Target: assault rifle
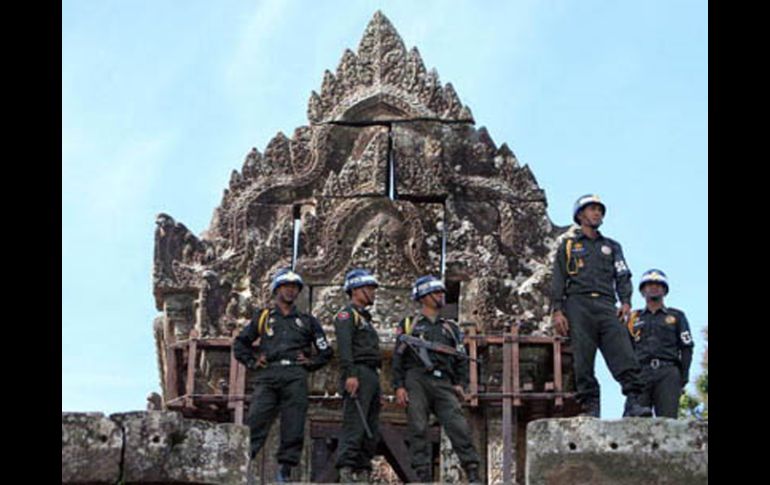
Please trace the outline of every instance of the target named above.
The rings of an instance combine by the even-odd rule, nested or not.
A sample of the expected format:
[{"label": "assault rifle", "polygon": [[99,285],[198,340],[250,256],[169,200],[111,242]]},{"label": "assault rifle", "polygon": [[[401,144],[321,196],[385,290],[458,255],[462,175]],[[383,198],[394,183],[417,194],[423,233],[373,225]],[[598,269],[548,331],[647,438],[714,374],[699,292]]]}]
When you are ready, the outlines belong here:
[{"label": "assault rifle", "polygon": [[[405,345],[413,350],[420,359],[428,371],[433,371],[434,365],[429,356],[428,352],[430,351],[468,360],[479,362],[479,359],[473,358],[451,346],[418,338],[410,335],[402,334],[397,338],[397,352],[402,353]],[[401,348],[399,350],[399,343]]]}]

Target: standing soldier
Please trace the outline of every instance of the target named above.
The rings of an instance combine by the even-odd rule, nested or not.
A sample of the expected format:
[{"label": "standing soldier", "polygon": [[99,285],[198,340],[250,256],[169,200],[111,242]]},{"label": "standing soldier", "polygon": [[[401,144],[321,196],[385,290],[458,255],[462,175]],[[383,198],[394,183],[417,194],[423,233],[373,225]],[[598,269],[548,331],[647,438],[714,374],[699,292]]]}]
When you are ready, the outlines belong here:
[{"label": "standing soldier", "polygon": [[372,318],[366,307],[374,303],[376,289],[378,284],[374,276],[364,269],[354,269],[346,275],[344,289],[350,298],[349,303],[338,311],[334,322],[341,370],[340,383],[344,397],[343,408],[343,426],[336,466],[339,470],[341,483],[368,482],[371,469],[371,460],[375,454],[379,439],[379,419],[381,391],[379,377],[379,370],[381,362],[378,333],[372,325]]},{"label": "standing soldier", "polygon": [[[552,283],[552,320],[560,335],[570,335],[577,390],[577,399],[586,415],[600,417],[600,387],[594,373],[594,365],[597,347],[600,349],[615,380],[621,384],[623,394],[627,396],[624,416],[651,416],[651,409],[639,404],[639,396],[644,388],[640,368],[623,324],[629,316],[632,291],[631,274],[625,262],[620,244],[598,232],[607,208],[596,195],[587,195],[578,199],[574,206],[573,219],[581,228],[577,236],[568,238],[560,245],[555,258]],[[616,293],[622,306],[616,311]]]},{"label": "standing soldier", "polygon": [[407,344],[402,337],[406,335],[447,346],[463,356],[465,352],[462,332],[456,323],[438,316],[445,303],[445,285],[434,276],[425,276],[416,280],[411,297],[421,304],[421,312],[414,317],[408,317],[400,321],[397,328],[398,339],[393,357],[393,387],[396,391],[397,404],[407,406],[409,451],[412,465],[421,481],[428,482],[432,480],[432,460],[431,447],[427,438],[429,415],[433,412],[446,432],[470,482],[479,482],[479,456],[471,440],[471,432],[462,410],[459,398],[465,399],[464,389],[468,384],[468,360],[445,353],[429,352],[421,357],[415,347]]},{"label": "standing soldier", "polygon": [[[303,286],[302,277],[288,269],[281,269],[276,274],[271,284],[275,306],[255,313],[250,322],[234,341],[234,352],[237,359],[249,369],[256,372],[256,382],[247,418],[251,434],[251,458],[255,457],[264,444],[270,428],[280,409],[281,414],[280,445],[276,459],[280,465],[276,479],[280,484],[289,481],[291,469],[299,463],[303,445],[305,420],[308,403],[307,374],[326,365],[333,355],[319,322],[311,315],[297,311],[294,303]],[[312,345],[316,348],[317,354],[311,357]],[[251,345],[256,341],[256,349]]]},{"label": "standing soldier", "polygon": [[652,405],[656,416],[677,418],[679,398],[689,379],[689,372],[694,346],[685,312],[665,306],[663,300],[670,290],[664,271],[653,269],[644,273],[640,282],[639,289],[646,301],[646,307],[642,310],[633,311],[628,323],[628,329],[633,339],[636,355],[641,365],[645,388],[640,401],[644,405]]}]

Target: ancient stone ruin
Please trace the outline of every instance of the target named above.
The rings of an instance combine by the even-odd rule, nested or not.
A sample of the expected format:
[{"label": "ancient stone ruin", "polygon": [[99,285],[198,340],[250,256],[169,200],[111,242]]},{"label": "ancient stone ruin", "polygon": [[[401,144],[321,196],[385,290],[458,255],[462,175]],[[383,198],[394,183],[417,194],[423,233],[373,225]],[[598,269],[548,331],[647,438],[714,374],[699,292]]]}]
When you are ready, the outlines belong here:
[{"label": "ancient stone ruin", "polygon": [[[554,227],[546,213],[546,199],[529,168],[521,165],[507,145],[497,146],[483,127],[477,128],[469,108],[463,105],[451,84],[442,85],[435,70],[427,70],[416,47],[408,50],[388,19],[378,11],[367,27],[356,52],[346,50],[335,73],[326,71],[320,91],[310,94],[307,126],[297,127],[290,138],[279,132],[262,152],[252,148],[239,171],[235,169],[208,230],[199,237],[165,213],[157,219],[154,279],[156,306],[162,313],[155,325],[165,407],[193,416],[228,420],[233,408],[198,406],[194,413],[182,394],[229,394],[231,359],[226,349],[200,348],[191,390],[183,385],[182,370],[171,383],[169,370],[187,357],[167,352],[167,345],[195,336],[201,339],[227,338],[243,326],[254,310],[270,303],[269,281],[278,268],[294,266],[307,283],[299,305],[319,318],[333,342],[332,317],[346,299],[341,287],[345,273],[356,266],[370,269],[382,284],[372,312],[387,356],[393,349],[395,321],[415,311],[409,296],[412,282],[426,273],[443,276],[449,289],[447,314],[463,324],[467,332],[482,335],[501,334],[512,326],[519,335],[549,336],[547,292],[550,262],[564,228]],[[312,392],[320,398],[311,406],[311,446],[320,446],[332,429],[321,425],[338,424],[337,373],[335,364],[312,376]],[[477,401],[472,413],[480,446],[490,457],[489,474],[495,473],[501,457],[499,402],[489,406]],[[547,370],[553,347],[521,348],[522,386],[538,392],[554,381],[553,370]],[[502,390],[502,347],[479,345],[489,364],[478,372],[481,391]],[[450,453],[436,452],[443,481],[460,477]],[[383,412],[383,421],[403,429],[404,411],[394,407]],[[392,394],[387,368],[382,381],[386,394]],[[311,455],[327,458],[317,449]],[[317,478],[312,470],[304,479]],[[544,417],[548,405],[538,411]]]},{"label": "ancient stone ruin", "polygon": [[[269,282],[277,269],[292,266],[307,282],[297,306],[319,318],[330,340],[334,342],[333,316],[346,300],[342,288],[345,272],[360,266],[373,272],[381,284],[372,313],[384,350],[383,393],[391,398],[390,367],[396,321],[416,310],[409,293],[416,277],[430,273],[443,277],[448,288],[446,314],[462,324],[470,354],[482,359],[471,367],[471,401],[465,407],[482,460],[482,477],[487,483],[524,482],[528,423],[538,418],[576,415],[568,342],[552,335],[548,314],[550,269],[555,250],[569,228],[553,226],[546,213],[546,198],[529,168],[520,164],[507,144],[497,146],[483,127],[477,128],[470,109],[463,105],[451,84],[442,85],[435,70],[427,70],[416,47],[409,50],[387,18],[377,11],[367,27],[355,53],[346,49],[335,72],[325,72],[320,91],[310,94],[307,125],[296,128],[290,138],[279,132],[262,152],[254,148],[247,155],[240,170],[234,170],[208,229],[198,236],[165,213],[157,217],[153,279],[156,308],[161,312],[154,323],[162,395],[150,399],[150,409],[176,411],[185,417],[221,423],[242,423],[251,392],[253,375],[233,359],[229,343],[256,310],[270,304]],[[311,395],[303,462],[295,479],[306,482],[334,482],[337,477],[333,465],[341,417],[336,360],[310,377]],[[414,480],[405,445],[406,412],[389,401],[381,414],[382,442],[375,477],[381,484]],[[447,438],[434,425],[434,478],[445,484],[465,479]],[[248,473],[250,483],[266,481],[275,476],[278,423]],[[198,477],[182,483],[209,483]]]}]

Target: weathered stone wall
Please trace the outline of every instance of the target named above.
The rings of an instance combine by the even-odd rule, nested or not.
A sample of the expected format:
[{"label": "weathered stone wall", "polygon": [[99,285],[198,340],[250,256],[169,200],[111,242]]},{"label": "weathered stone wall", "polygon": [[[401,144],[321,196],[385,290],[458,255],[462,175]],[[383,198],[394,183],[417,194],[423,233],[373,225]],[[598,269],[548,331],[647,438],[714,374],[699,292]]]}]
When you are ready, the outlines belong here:
[{"label": "weathered stone wall", "polygon": [[107,417],[100,413],[62,413],[62,483],[70,484],[161,483],[210,484],[247,484],[249,432],[247,427],[231,424],[218,424],[200,420],[183,419],[177,412],[151,411],[113,414]]},{"label": "weathered stone wall", "polygon": [[632,418],[610,421],[599,420],[592,418],[572,418],[568,419],[544,419],[531,422],[527,430],[527,450],[526,485],[692,485],[708,483],[708,423],[703,421],[679,420],[664,418]]}]

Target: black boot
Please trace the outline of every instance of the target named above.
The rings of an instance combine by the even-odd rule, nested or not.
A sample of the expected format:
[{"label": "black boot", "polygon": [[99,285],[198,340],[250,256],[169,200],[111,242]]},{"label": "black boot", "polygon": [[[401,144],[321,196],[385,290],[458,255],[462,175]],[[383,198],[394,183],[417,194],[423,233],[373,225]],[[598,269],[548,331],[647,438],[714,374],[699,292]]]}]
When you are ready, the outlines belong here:
[{"label": "black boot", "polygon": [[466,472],[467,478],[469,483],[480,483],[480,480],[478,470],[478,464],[472,463],[474,464],[469,464],[466,468]]},{"label": "black boot", "polygon": [[628,394],[627,397],[623,417],[652,417],[652,409],[648,406],[644,406],[639,403],[639,398],[638,394]]},{"label": "black boot", "polygon": [[579,416],[587,416],[591,417],[600,418],[600,398],[587,398],[581,405],[582,410]]}]

